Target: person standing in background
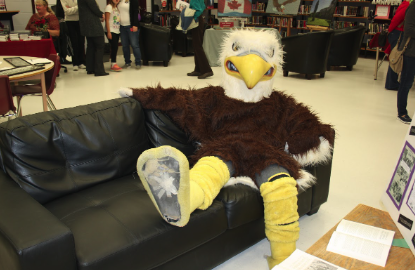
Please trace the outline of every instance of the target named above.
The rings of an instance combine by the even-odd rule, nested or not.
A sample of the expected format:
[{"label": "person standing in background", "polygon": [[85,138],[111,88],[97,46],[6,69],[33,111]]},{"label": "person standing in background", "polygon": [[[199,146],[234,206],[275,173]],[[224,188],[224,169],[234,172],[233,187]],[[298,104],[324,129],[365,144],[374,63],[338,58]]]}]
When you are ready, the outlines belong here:
[{"label": "person standing in background", "polygon": [[86,37],[87,41],[86,62],[86,66],[87,74],[95,74],[95,76],[105,76],[110,74],[105,72],[103,61],[105,41],[104,32],[101,22],[104,20],[104,13],[100,11],[99,7],[95,0],[78,0],[79,20],[80,25],[81,35]]},{"label": "person standing in background", "polygon": [[78,71],[78,68],[82,69],[86,69],[85,62],[85,47],[84,49],[85,38],[81,34],[79,22],[79,18],[78,5],[77,0],[60,0],[65,16],[65,21],[68,28],[68,33],[72,46],[73,51],[72,62],[74,71]]},{"label": "person standing in background", "polygon": [[141,69],[141,54],[139,44],[139,40],[140,26],[138,18],[138,14],[139,4],[138,0],[121,0],[118,5],[121,17],[121,22],[120,31],[122,47],[125,61],[123,68],[131,68],[131,60],[130,45],[132,48],[135,59],[136,69]]},{"label": "person standing in background", "polygon": [[203,16],[201,16],[206,7],[204,1],[205,0],[191,0],[189,8],[196,10],[194,16],[194,20],[199,23],[198,27],[194,28],[190,30],[192,37],[193,46],[194,52],[194,57],[195,67],[193,72],[187,73],[188,76],[198,76],[199,79],[204,79],[208,77],[213,76],[213,72],[210,66],[206,56],[202,45],[203,43],[203,39],[204,29],[205,29]]},{"label": "person standing in background", "polygon": [[402,122],[406,124],[410,124],[412,120],[408,115],[407,108],[407,103],[408,95],[409,91],[413,84],[415,76],[415,2],[412,1],[408,7],[406,11],[404,22],[404,29],[402,37],[399,44],[397,44],[399,50],[403,50],[404,47],[408,40],[410,39],[406,49],[403,55],[403,67],[401,73],[400,83],[397,95],[398,119]]},{"label": "person standing in background", "polygon": [[[392,19],[388,29],[389,34],[388,35],[388,39],[390,46],[391,51],[396,45],[398,41],[399,37],[403,30],[403,26],[406,10],[409,5],[409,1],[404,0],[399,6],[395,14]],[[398,90],[399,87],[398,76],[389,65],[386,79],[385,88],[388,90]]]},{"label": "person standing in background", "polygon": [[108,4],[105,10],[105,24],[107,33],[107,37],[109,41],[111,48],[110,54],[111,58],[111,70],[117,72],[123,70],[117,65],[116,60],[118,48],[118,44],[120,33],[120,13],[117,6],[121,0],[107,0]]}]

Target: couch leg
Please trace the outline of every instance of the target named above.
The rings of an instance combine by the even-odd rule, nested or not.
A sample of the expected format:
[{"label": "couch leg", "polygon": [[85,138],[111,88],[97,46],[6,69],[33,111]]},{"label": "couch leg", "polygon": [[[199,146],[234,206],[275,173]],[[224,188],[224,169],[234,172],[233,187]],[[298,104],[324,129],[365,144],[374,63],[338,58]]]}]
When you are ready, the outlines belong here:
[{"label": "couch leg", "polygon": [[320,206],[317,207],[312,209],[306,214],[309,216],[316,214],[319,210]]},{"label": "couch leg", "polygon": [[143,64],[144,66],[148,66],[149,65],[149,61],[145,60],[143,60]]},{"label": "couch leg", "polygon": [[306,79],[311,80],[312,76],[312,74],[306,74]]},{"label": "couch leg", "polygon": [[287,77],[289,72],[284,70],[283,72],[283,76],[286,77]]},{"label": "couch leg", "polygon": [[168,61],[163,61],[164,68],[165,67],[169,66],[168,65]]},{"label": "couch leg", "polygon": [[324,78],[325,77],[325,73],[320,73],[320,78]]},{"label": "couch leg", "polygon": [[347,66],[347,68],[346,66],[347,70],[352,71],[353,70],[353,66]]}]

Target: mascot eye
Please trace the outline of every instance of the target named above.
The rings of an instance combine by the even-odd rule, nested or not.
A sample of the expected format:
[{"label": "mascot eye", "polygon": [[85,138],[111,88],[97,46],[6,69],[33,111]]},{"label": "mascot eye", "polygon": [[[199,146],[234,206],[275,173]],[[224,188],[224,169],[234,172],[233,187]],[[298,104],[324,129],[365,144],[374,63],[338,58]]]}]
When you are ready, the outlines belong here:
[{"label": "mascot eye", "polygon": [[236,42],[232,44],[232,50],[235,51],[239,50],[240,48],[239,44],[237,44]]},{"label": "mascot eye", "polygon": [[271,58],[274,56],[275,50],[273,49],[268,52],[268,56]]},{"label": "mascot eye", "polygon": [[272,75],[272,74],[274,70],[274,68],[272,67],[263,75],[268,76]]},{"label": "mascot eye", "polygon": [[226,65],[227,65],[228,70],[233,71],[238,71],[238,70],[231,61],[227,61]]}]

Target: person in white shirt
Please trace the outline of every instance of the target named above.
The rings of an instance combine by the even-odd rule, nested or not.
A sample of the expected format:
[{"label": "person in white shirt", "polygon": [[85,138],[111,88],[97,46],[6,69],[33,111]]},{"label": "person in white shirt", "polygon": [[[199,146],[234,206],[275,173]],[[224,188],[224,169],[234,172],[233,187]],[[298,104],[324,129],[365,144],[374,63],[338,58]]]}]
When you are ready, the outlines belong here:
[{"label": "person in white shirt", "polygon": [[121,0],[109,0],[109,4],[106,6],[105,13],[105,24],[107,33],[107,37],[109,41],[111,48],[110,54],[111,58],[111,71],[115,71],[118,72],[122,70],[116,62],[117,53],[118,49],[118,44],[120,33],[120,13],[117,6]]},{"label": "person in white shirt", "polygon": [[68,28],[68,34],[72,45],[73,53],[72,59],[73,69],[75,72],[79,68],[84,69],[86,68],[85,63],[85,38],[81,34],[79,22],[78,4],[76,0],[60,0],[64,11],[65,17],[65,21]]},{"label": "person in white shirt", "polygon": [[136,69],[141,69],[141,54],[139,46],[139,38],[140,26],[138,16],[138,12],[139,4],[138,0],[120,0],[118,6],[121,16],[121,23],[120,30],[121,40],[125,62],[124,68],[130,68],[132,62],[131,60],[130,45],[132,48],[135,59]]}]

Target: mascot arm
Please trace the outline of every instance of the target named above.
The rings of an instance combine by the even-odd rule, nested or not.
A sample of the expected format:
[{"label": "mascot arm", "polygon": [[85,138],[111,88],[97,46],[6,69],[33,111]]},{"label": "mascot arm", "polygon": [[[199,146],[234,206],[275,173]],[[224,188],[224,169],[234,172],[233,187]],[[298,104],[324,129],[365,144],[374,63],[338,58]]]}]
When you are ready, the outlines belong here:
[{"label": "mascot arm", "polygon": [[198,96],[199,91],[193,91],[184,89],[172,88],[162,88],[159,84],[156,88],[151,87],[135,89],[132,89],[132,97],[139,101],[145,109],[159,110],[164,112],[181,128],[187,133],[194,135],[193,131],[203,125],[204,121],[203,113],[198,105],[198,101],[202,100]]},{"label": "mascot arm", "polygon": [[286,121],[287,129],[287,141],[284,149],[291,154],[302,165],[316,164],[325,161],[331,157],[331,151],[334,141],[334,133],[331,125],[322,124],[317,116],[310,111],[306,106],[299,104],[296,110],[292,111]]}]

